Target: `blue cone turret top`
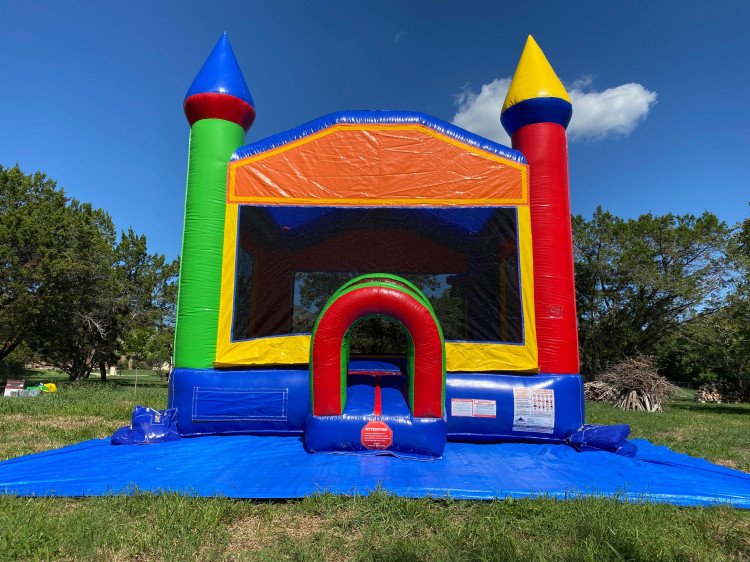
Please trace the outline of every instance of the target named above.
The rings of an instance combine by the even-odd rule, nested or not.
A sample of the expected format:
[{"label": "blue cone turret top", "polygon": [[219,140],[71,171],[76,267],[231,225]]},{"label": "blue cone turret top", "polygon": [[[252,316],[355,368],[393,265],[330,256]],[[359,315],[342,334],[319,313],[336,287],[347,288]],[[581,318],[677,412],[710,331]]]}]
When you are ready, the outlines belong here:
[{"label": "blue cone turret top", "polygon": [[249,129],[255,119],[255,109],[253,100],[229,41],[226,33],[223,33],[189,88],[184,101],[184,108],[187,119],[191,125],[201,119],[215,118],[227,120],[242,126],[245,131]]},{"label": "blue cone turret top", "polygon": [[501,122],[509,135],[524,126],[537,123],[557,123],[566,128],[572,115],[572,104],[569,96],[544,54],[534,39],[529,35],[515,72],[502,109]]}]

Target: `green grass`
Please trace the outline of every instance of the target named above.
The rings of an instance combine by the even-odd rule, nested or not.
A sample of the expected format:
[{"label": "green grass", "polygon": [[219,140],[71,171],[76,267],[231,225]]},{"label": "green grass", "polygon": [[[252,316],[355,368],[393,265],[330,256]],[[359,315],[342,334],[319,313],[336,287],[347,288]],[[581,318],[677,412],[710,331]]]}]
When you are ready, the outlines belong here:
[{"label": "green grass", "polygon": [[743,559],[750,555],[748,537],[750,521],[743,513],[729,509],[682,509],[670,506],[625,504],[599,499],[569,501],[539,500],[476,502],[408,500],[377,493],[369,498],[320,496],[294,501],[274,503],[184,497],[175,495],[94,498],[86,500],[0,498],[0,555],[3,559],[194,560],[346,560],[623,560],[652,559],[710,560]]},{"label": "green grass", "polygon": [[[626,503],[598,498],[561,501],[546,499],[481,502],[409,500],[378,493],[366,498],[323,495],[296,501],[260,502],[145,494],[82,499],[52,498],[20,498],[0,496],[0,560],[62,559],[67,560],[457,560],[744,560],[750,558],[750,512],[725,508],[680,508],[667,505]],[[73,386],[49,373],[33,374],[41,382],[58,381],[60,392],[40,397],[0,400],[0,459],[105,435],[127,422],[134,403],[165,407],[167,385],[155,375],[138,380],[137,391],[129,372],[102,385],[97,379]],[[750,405],[698,405],[686,393],[668,406],[663,414],[622,412],[603,404],[588,405],[588,421],[595,423],[631,423],[635,436],[750,471]]]},{"label": "green grass", "polygon": [[625,423],[631,426],[631,437],[647,439],[659,444],[666,445],[677,451],[705,458],[720,464],[750,472],[750,404],[702,404],[695,402],[693,392],[683,390],[677,398],[667,405],[664,412],[652,414],[620,410],[603,403],[587,404],[587,422],[604,424]]},{"label": "green grass", "polygon": [[132,380],[122,380],[118,378],[106,383],[96,380],[73,384],[67,382],[67,376],[61,373],[31,372],[26,377],[27,383],[54,382],[58,385],[58,392],[33,397],[15,398],[0,398],[0,460],[58,447],[88,439],[109,435],[117,428],[128,423],[134,404],[141,404],[160,409],[166,407],[166,384],[155,375],[139,380],[137,389]]}]

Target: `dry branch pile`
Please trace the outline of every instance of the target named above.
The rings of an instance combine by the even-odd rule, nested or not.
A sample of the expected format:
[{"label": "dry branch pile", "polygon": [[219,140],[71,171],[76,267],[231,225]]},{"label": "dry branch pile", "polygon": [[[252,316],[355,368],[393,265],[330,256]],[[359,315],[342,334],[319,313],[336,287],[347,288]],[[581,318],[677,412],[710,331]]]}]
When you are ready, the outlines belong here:
[{"label": "dry branch pile", "polygon": [[617,396],[615,389],[609,384],[600,380],[584,383],[584,390],[585,400],[589,402],[601,402],[614,403]]},{"label": "dry branch pile", "polygon": [[585,384],[584,391],[587,400],[608,402],[623,410],[636,410],[653,412],[662,410],[662,401],[676,393],[677,388],[657,373],[655,361],[652,357],[640,356],[624,360],[614,365],[595,381]]}]

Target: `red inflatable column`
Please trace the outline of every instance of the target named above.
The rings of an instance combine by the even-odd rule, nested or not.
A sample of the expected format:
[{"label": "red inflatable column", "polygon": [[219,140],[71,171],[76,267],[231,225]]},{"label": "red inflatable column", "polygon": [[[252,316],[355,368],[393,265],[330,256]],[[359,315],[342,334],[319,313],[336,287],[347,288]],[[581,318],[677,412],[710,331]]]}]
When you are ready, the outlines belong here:
[{"label": "red inflatable column", "polygon": [[530,168],[530,208],[534,265],[534,286],[537,334],[539,351],[539,367],[542,372],[557,373],[579,373],[579,359],[574,274],[572,231],[569,190],[567,146],[565,129],[557,123],[539,123],[521,127],[512,135],[513,147],[521,151],[527,158]]},{"label": "red inflatable column", "polygon": [[529,193],[534,266],[534,282],[537,340],[539,352],[539,367],[542,372],[560,374],[579,374],[579,362],[572,234],[569,187],[566,128],[572,115],[572,106],[568,95],[538,45],[529,37],[515,73],[504,104],[501,119],[503,125],[511,136],[513,147],[523,153],[529,165]]}]

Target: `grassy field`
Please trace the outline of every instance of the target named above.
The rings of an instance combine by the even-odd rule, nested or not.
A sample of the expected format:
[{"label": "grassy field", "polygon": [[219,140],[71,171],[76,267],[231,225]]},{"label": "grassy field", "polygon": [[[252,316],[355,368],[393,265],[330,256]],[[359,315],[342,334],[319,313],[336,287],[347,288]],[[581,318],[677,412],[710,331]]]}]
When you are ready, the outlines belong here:
[{"label": "grassy field", "polygon": [[[633,505],[605,499],[586,499],[563,502],[547,499],[482,502],[406,500],[379,493],[366,498],[322,495],[299,501],[259,502],[143,494],[136,496],[74,499],[0,497],[0,560],[66,559],[71,560],[458,560],[750,560],[750,512],[723,508],[683,508],[649,504]],[[140,370],[136,389],[135,374],[127,372],[105,384],[93,380],[80,385],[66,385],[62,377],[40,372],[29,378],[60,383],[60,392],[42,397],[0,400],[0,458],[7,458],[109,434],[126,421],[135,402],[159,408],[166,406],[166,382]],[[595,423],[630,423],[634,434],[681,451],[750,472],[750,405],[699,405],[687,391],[659,414],[622,412],[601,403],[588,406],[588,421]]]}]

